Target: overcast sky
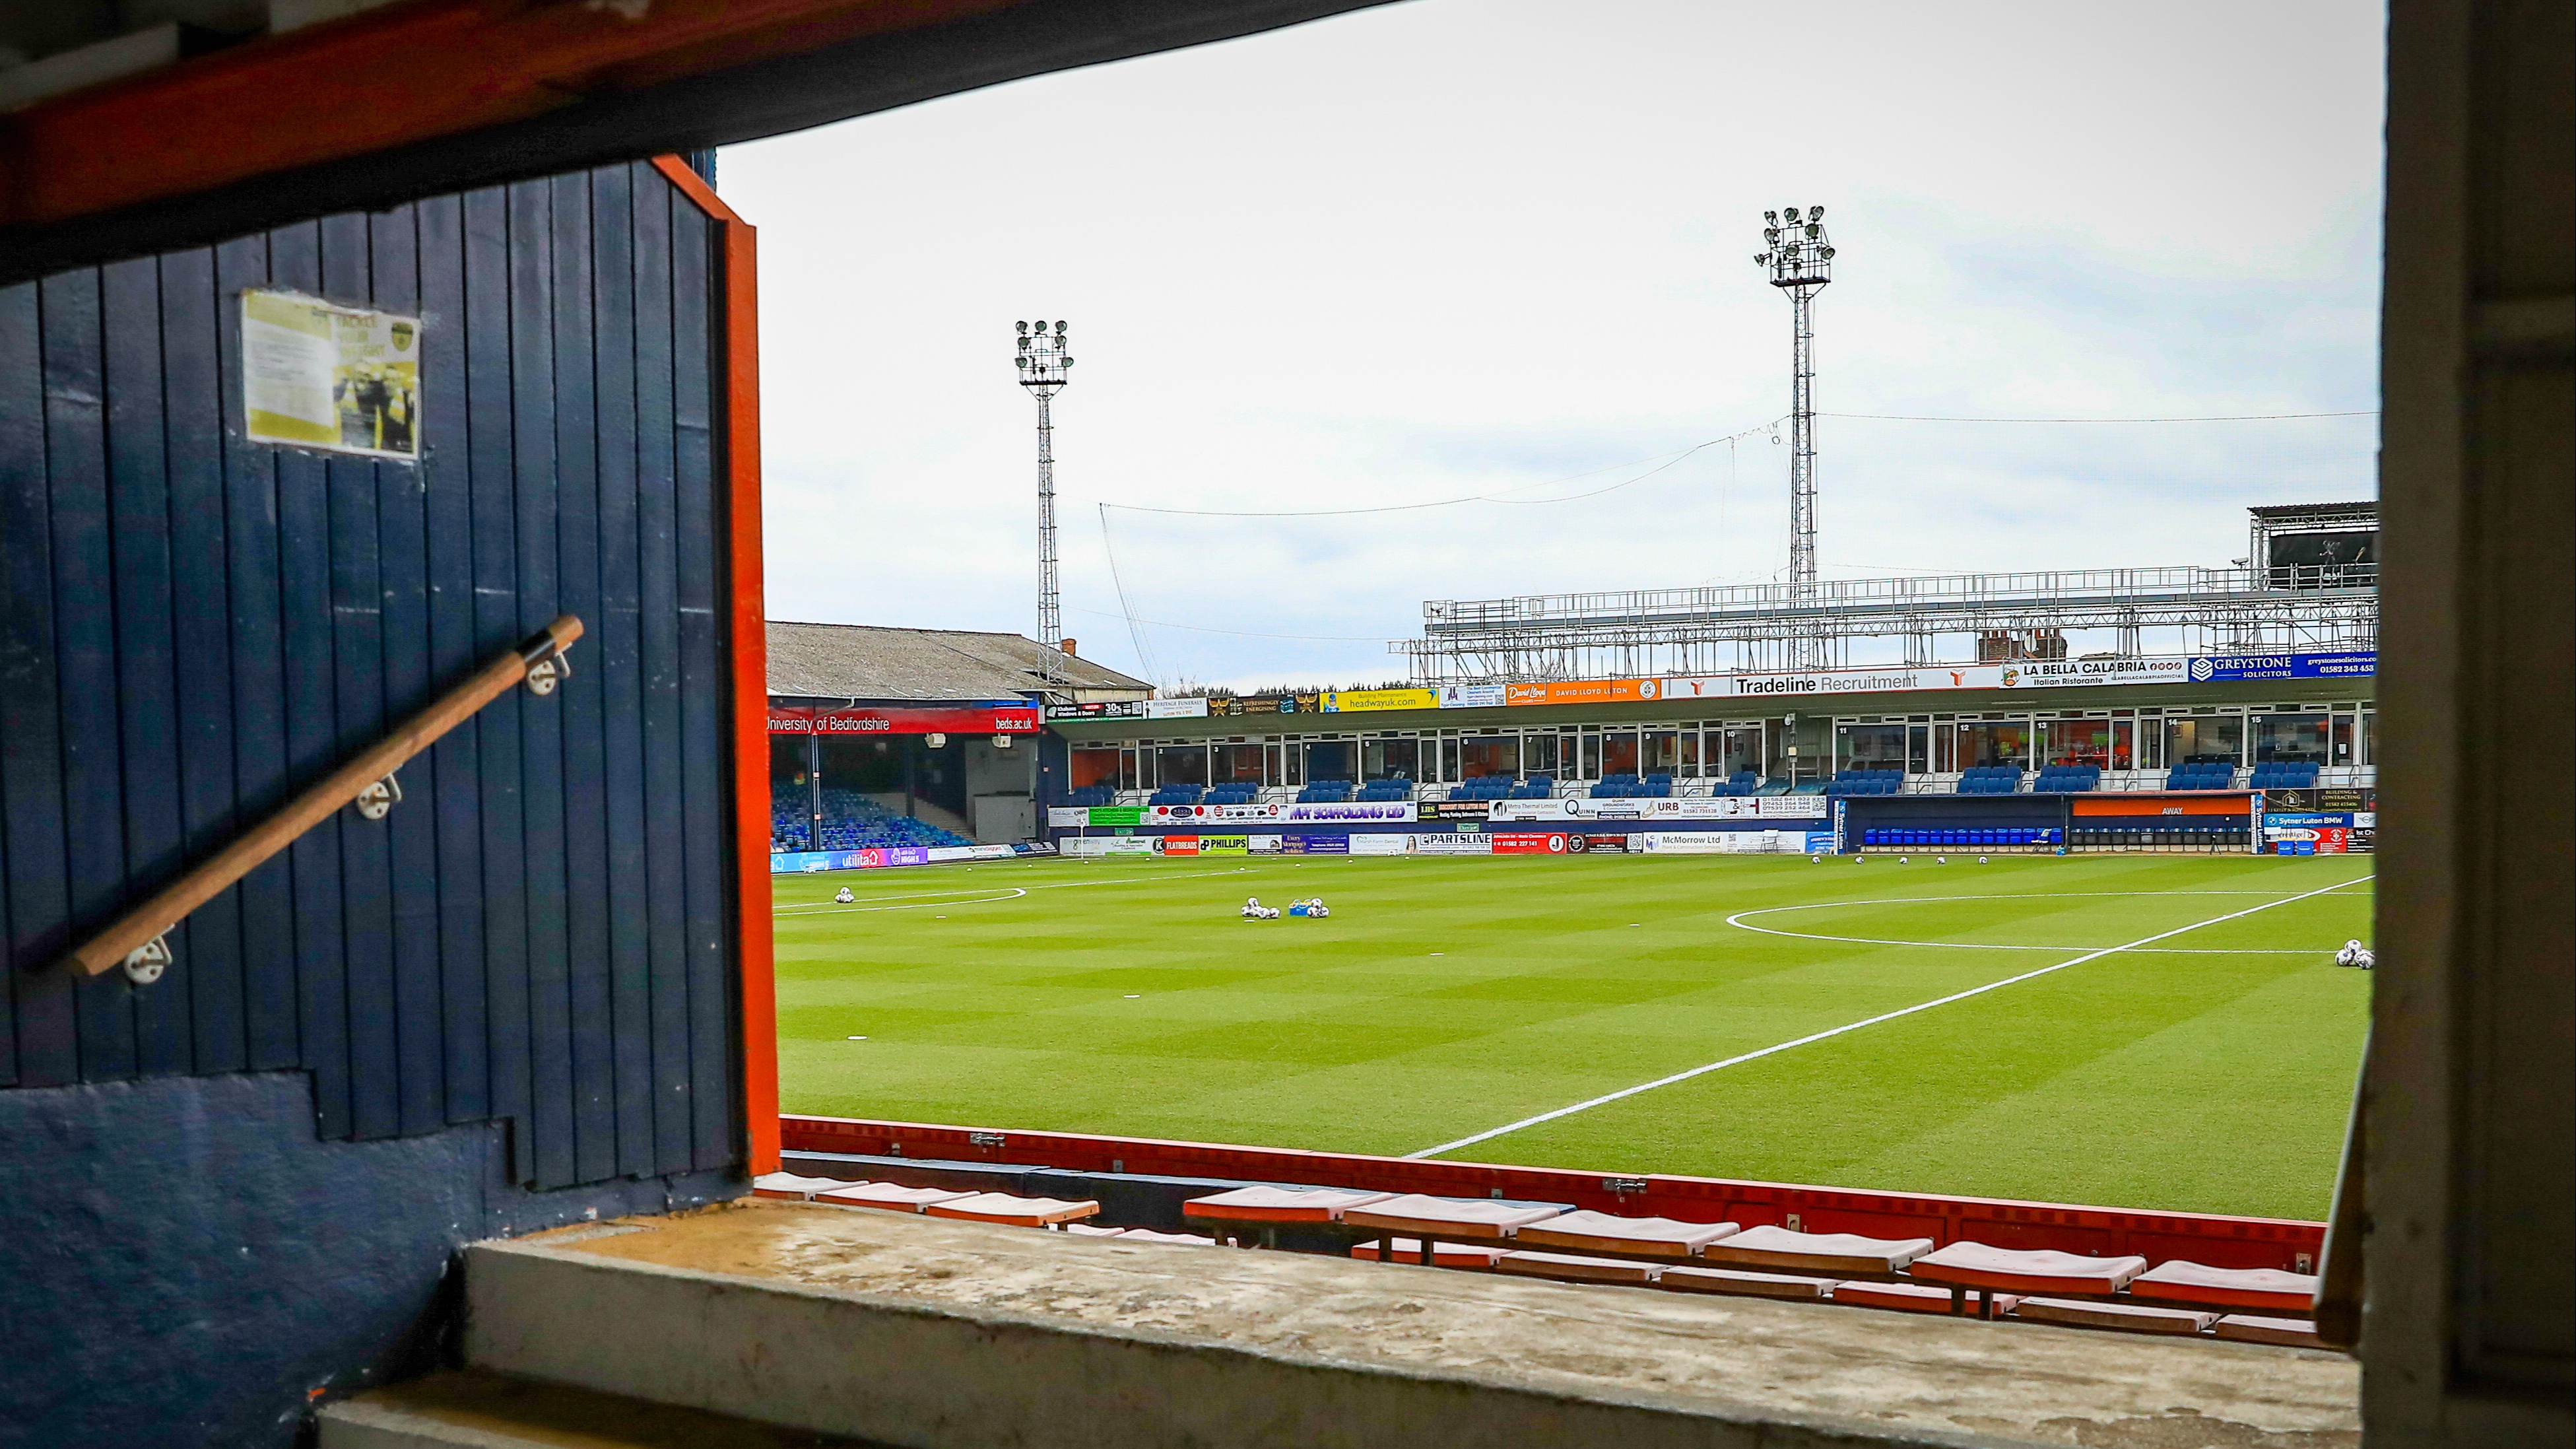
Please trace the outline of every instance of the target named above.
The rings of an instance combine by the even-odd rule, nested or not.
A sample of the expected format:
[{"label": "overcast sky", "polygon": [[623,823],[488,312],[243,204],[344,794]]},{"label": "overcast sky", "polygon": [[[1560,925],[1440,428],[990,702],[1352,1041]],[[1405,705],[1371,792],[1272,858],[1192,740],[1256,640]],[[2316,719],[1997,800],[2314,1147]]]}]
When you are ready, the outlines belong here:
[{"label": "overcast sky", "polygon": [[[1821,412],[2079,419],[2374,410],[2384,16],[2351,2],[2138,6],[1842,4],[1795,11],[1693,0],[1414,0],[1264,36],[1016,83],[722,152],[720,189],[760,230],[769,613],[775,618],[1035,632],[1034,411],[1011,366],[1014,319],[1070,319],[1072,382],[1055,404],[1066,629],[1089,655],[1168,683],[1371,683],[1403,672],[1383,641],[1417,633],[1423,599],[1766,581],[1786,570],[1786,453],[1764,429],[1788,410],[1789,306],[1755,266],[1764,209],[1824,203],[1838,272],[1816,304]],[[2225,562],[2244,554],[2246,505],[2374,497],[2375,418],[2090,426],[1826,419],[1819,424],[1820,561],[1827,576]],[[1266,511],[1380,507],[1465,496],[1511,500],[1350,517],[1229,518],[1118,511],[1099,507]]]}]

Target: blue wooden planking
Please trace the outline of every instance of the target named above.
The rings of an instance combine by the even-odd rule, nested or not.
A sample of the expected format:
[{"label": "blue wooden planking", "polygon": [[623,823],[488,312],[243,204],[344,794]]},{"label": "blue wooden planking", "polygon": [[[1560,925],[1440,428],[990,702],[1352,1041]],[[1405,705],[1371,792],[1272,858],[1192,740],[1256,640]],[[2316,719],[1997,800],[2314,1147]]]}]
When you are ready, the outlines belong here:
[{"label": "blue wooden planking", "polygon": [[[516,436],[512,369],[519,345],[514,329],[512,236],[515,205],[511,193],[494,187],[463,197],[465,406],[470,464],[474,632],[478,655],[523,638],[517,583]],[[536,1180],[527,845],[524,832],[524,742],[529,695],[515,689],[484,708],[472,731],[480,769],[476,805],[480,831],[482,913],[490,1112],[510,1121],[513,1181]],[[434,399],[424,409],[434,421],[440,409]]]},{"label": "blue wooden planking", "polygon": [[[118,894],[131,900],[178,876],[183,858],[170,512],[158,261],[148,256],[100,268],[110,558],[120,778],[125,851]],[[187,1006],[194,961],[178,958],[153,989],[129,992],[135,1033],[135,1070],[142,1075],[182,1074],[192,1068]],[[173,933],[172,946],[185,944],[181,933]]]},{"label": "blue wooden planking", "polygon": [[[114,573],[108,506],[100,276],[96,271],[77,271],[43,280],[43,364],[45,371],[45,443],[51,487],[52,567],[57,597],[82,605],[58,609],[54,617],[68,903],[76,934],[106,924],[123,892],[124,859],[113,597]],[[132,987],[118,972],[75,982],[81,1076],[90,1080],[128,1077],[137,1069]]]},{"label": "blue wooden planking", "polygon": [[[407,796],[383,824],[391,871],[392,1022],[396,1065],[395,1100],[398,1131],[409,1136],[441,1129],[447,1123],[441,962],[437,760],[424,754],[399,771]],[[387,727],[429,704],[467,671],[443,678],[431,669],[426,472],[420,465],[384,460],[373,467],[379,565],[378,584],[383,651],[382,684]],[[408,205],[373,214],[368,220],[370,291],[375,307],[400,316],[421,315],[417,211]]]},{"label": "blue wooden planking", "polygon": [[634,200],[629,172],[622,165],[592,171],[593,304],[598,427],[599,645],[605,799],[606,892],[618,1173],[639,1176],[655,1173],[648,895],[644,842],[639,553]]},{"label": "blue wooden planking", "polygon": [[[224,567],[232,678],[233,787],[237,824],[258,819],[287,799],[287,700],[277,451],[248,443],[245,428],[239,318],[241,291],[269,284],[269,238],[264,234],[220,244],[215,250],[216,328],[221,351],[218,400],[223,412]],[[302,1065],[302,1008],[296,945],[295,852],[286,852],[255,868],[238,886],[245,1064],[256,1071]]]},{"label": "blue wooden planking", "polygon": [[[558,693],[521,708],[533,1101],[529,1118],[538,1187],[558,1187],[580,1181],[574,1153],[573,1018],[565,912],[564,710]],[[557,444],[553,405],[558,379],[554,349],[552,193],[548,183],[532,182],[510,187],[510,271],[517,578],[521,634],[540,628],[559,612]]]},{"label": "blue wooden planking", "polygon": [[683,734],[692,746],[683,751],[686,941],[689,957],[694,1162],[706,1168],[740,1160],[734,1117],[737,1007],[726,968],[732,959],[725,906],[729,833],[724,782],[726,705],[731,693],[724,671],[718,608],[723,583],[716,545],[721,524],[716,499],[716,408],[710,359],[720,317],[713,300],[720,273],[710,221],[679,197],[672,208],[675,457],[679,549],[676,570]]},{"label": "blue wooden planking", "polygon": [[[309,1069],[321,1133],[362,1138],[505,1115],[518,1179],[545,1186],[738,1162],[737,1018],[731,978],[722,547],[710,228],[649,166],[621,167],[292,228],[0,291],[0,543],[0,932],[15,967],[0,998],[0,1084],[256,1067]],[[514,693],[405,771],[408,800],[385,825],[342,812],[181,926],[179,968],[154,991],[47,970],[75,933],[241,829],[487,656],[568,608],[588,624],[571,685],[542,701]],[[424,463],[417,468],[247,443],[241,409],[240,292],[266,285],[424,317]]]},{"label": "blue wooden planking", "polygon": [[[286,750],[274,777],[277,799],[326,772],[340,754],[328,465],[316,455],[281,449],[275,453]],[[303,1065],[313,1073],[317,1120],[325,1137],[344,1138],[354,1131],[343,906],[342,836],[348,827],[345,811],[310,830],[291,847],[296,977]],[[321,229],[315,222],[276,229],[270,233],[271,280],[281,287],[318,295],[323,290]]]},{"label": "blue wooden planking", "polygon": [[[586,662],[554,696],[562,725],[563,840],[576,1158],[578,1180],[602,1180],[618,1171],[607,925],[602,674],[596,634],[585,649]],[[552,179],[554,347],[559,606],[600,630],[599,497],[589,188],[584,174]]]},{"label": "blue wooden planking", "polygon": [[13,1077],[22,1086],[51,1086],[78,1080],[79,1064],[73,982],[51,964],[68,948],[66,854],[61,797],[59,682],[54,662],[55,596],[51,564],[51,505],[46,453],[43,372],[27,360],[42,358],[42,300],[36,283],[0,289],[0,357],[12,363],[0,369],[0,546],[8,566],[0,571],[0,811],[5,811],[9,981],[13,1022]]},{"label": "blue wooden planking", "polygon": [[[185,853],[193,862],[226,844],[235,832],[231,656],[218,309],[215,254],[200,248],[161,257],[158,280],[171,533],[177,542],[172,558],[174,668],[179,760],[175,789]],[[239,1070],[248,1064],[244,1011],[239,889],[232,889],[199,906],[172,940],[185,968],[193,1070],[201,1073]]]},{"label": "blue wooden planking", "polygon": [[[422,416],[423,561],[427,669],[440,688],[468,674],[489,651],[477,647],[473,542],[474,452],[471,448],[463,204],[452,194],[417,203],[423,396],[440,404]],[[429,754],[431,795],[418,806],[435,820],[436,990],[440,1026],[442,1107],[448,1122],[477,1121],[491,1114],[482,914],[478,730],[471,724],[450,732]]]},{"label": "blue wooden planking", "polygon": [[[370,822],[349,809],[340,818],[345,983],[353,1137],[369,1139],[395,1135],[401,1130],[397,1098],[399,1059],[394,1021],[393,904],[388,822]],[[329,582],[336,736],[332,764],[367,747],[382,736],[387,724],[376,463],[337,455],[327,462]],[[324,296],[362,304],[372,294],[370,220],[366,215],[341,215],[320,222]]]},{"label": "blue wooden planking", "polygon": [[649,924],[651,1036],[655,1101],[655,1158],[658,1171],[682,1171],[694,1167],[686,932],[677,595],[677,537],[672,358],[671,187],[651,165],[633,167],[637,434],[639,641],[644,818]]}]

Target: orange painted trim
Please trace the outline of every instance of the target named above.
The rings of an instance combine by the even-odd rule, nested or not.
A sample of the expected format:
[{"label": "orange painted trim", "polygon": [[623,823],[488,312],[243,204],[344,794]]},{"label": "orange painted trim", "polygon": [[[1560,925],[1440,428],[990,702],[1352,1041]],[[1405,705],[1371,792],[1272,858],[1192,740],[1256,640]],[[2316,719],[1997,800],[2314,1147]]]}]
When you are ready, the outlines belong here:
[{"label": "orange painted trim", "polygon": [[54,98],[0,118],[0,225],[37,227],[530,119],[604,97],[809,52],[854,39],[933,27],[1006,9],[1025,0],[654,0],[650,5],[525,3],[520,0],[413,0],[281,35],[258,38],[140,75]]},{"label": "orange painted trim", "polygon": [[755,1176],[780,1170],[778,1042],[773,925],[768,901],[771,818],[761,485],[756,232],[677,157],[661,156],[652,163],[687,199],[719,223],[721,236],[725,503],[730,604],[727,620],[732,661],[730,750],[735,799],[736,913],[742,1057],[742,1087],[749,1172]]}]

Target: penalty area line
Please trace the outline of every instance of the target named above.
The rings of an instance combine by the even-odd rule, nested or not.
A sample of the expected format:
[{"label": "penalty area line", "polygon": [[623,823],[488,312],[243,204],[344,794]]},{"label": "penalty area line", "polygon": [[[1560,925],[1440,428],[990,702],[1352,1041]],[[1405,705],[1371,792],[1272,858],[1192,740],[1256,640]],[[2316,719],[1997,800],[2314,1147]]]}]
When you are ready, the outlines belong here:
[{"label": "penalty area line", "polygon": [[2152,943],[2284,905],[2332,893],[2375,879],[2375,874],[2291,896],[2283,897],[2155,934],[2121,945],[2086,952],[2070,959],[1965,990],[1685,1070],[1405,1155],[1407,1159],[1430,1158],[1714,1072],[1977,996],[2115,954],[2137,950]]}]

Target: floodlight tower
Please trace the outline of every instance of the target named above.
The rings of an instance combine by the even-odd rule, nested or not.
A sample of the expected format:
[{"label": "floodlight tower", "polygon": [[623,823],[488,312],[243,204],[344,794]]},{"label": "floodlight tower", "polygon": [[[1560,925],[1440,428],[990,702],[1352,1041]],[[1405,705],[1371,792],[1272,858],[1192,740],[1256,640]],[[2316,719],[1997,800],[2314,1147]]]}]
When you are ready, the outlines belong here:
[{"label": "floodlight tower", "polygon": [[1067,322],[1017,322],[1017,365],[1020,383],[1037,401],[1040,586],[1038,637],[1042,647],[1039,668],[1041,685],[1053,686],[1064,678],[1051,433],[1051,398],[1068,380],[1067,373],[1073,361],[1066,352]]},{"label": "floodlight tower", "polygon": [[[1793,386],[1791,420],[1791,578],[1793,598],[1802,603],[1812,600],[1816,581],[1816,519],[1815,512],[1812,300],[1831,279],[1832,246],[1821,223],[1822,206],[1802,210],[1793,206],[1782,212],[1765,212],[1765,249],[1754,261],[1767,269],[1770,284],[1788,294],[1793,306]],[[1824,664],[1821,642],[1802,636],[1791,641],[1794,667],[1815,667]]]}]

